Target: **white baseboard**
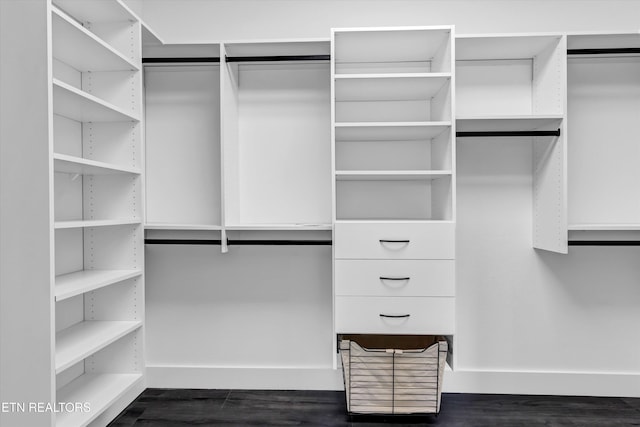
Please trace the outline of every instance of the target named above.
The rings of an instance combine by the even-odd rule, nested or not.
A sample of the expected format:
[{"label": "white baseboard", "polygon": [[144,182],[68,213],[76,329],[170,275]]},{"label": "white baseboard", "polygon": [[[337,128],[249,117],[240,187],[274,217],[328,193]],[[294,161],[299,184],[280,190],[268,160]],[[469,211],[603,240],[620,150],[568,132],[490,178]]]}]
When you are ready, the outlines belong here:
[{"label": "white baseboard", "polygon": [[[554,395],[609,396],[640,397],[640,373],[589,373],[455,370],[445,372],[443,392],[456,393]],[[307,390],[343,390],[343,377],[340,369],[324,368],[290,368],[191,366],[165,365],[148,365],[146,372],[147,387],[157,388],[254,389]]]},{"label": "white baseboard", "polygon": [[583,373],[559,372],[490,371],[457,370],[445,372],[443,387],[443,392],[460,393],[509,394],[548,395],[559,395],[625,397],[640,397],[640,373],[613,373],[587,372]]},{"label": "white baseboard", "polygon": [[331,368],[277,368],[257,367],[253,368],[243,367],[189,366],[178,366],[146,365],[147,388],[203,388],[236,389],[309,390],[343,390],[343,379],[341,370],[335,370]]}]

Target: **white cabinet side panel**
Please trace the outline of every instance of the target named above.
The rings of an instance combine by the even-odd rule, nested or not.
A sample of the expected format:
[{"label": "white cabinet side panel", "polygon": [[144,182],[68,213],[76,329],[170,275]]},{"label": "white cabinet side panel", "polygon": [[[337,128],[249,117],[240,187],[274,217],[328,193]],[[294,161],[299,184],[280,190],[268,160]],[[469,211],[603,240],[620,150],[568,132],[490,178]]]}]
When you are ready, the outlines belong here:
[{"label": "white cabinet side panel", "polygon": [[[0,220],[0,349],[0,402],[51,402],[54,396],[53,351],[53,204],[53,173],[50,158],[53,148],[53,126],[51,112],[51,78],[49,1],[42,0],[29,2],[0,1],[0,46],[2,70],[0,74],[0,141],[0,195],[1,199]],[[25,426],[51,426],[53,421],[52,413],[30,413],[2,410],[0,414],[0,425],[16,427]]]}]

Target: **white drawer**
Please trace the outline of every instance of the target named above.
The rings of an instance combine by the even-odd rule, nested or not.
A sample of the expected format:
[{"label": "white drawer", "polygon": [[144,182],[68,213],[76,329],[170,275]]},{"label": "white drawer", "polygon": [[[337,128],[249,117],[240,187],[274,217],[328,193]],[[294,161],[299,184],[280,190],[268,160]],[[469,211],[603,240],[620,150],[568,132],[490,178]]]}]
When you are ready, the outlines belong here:
[{"label": "white drawer", "polygon": [[451,222],[435,223],[397,223],[335,223],[335,257],[345,259],[455,259],[455,224]]},{"label": "white drawer", "polygon": [[364,297],[338,296],[335,300],[336,333],[399,334],[453,334],[455,317],[455,297],[417,297],[413,298],[401,297]]},{"label": "white drawer", "polygon": [[354,296],[455,296],[455,260],[335,260],[335,295]]}]

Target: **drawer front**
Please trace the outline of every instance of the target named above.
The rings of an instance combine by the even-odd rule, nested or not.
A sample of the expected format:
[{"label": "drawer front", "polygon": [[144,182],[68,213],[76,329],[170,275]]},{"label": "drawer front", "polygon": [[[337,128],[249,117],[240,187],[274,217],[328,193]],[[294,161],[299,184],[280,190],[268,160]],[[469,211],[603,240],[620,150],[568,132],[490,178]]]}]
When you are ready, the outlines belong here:
[{"label": "drawer front", "polygon": [[454,297],[417,297],[413,298],[399,297],[362,297],[338,296],[335,300],[336,333],[398,334],[453,334],[455,318]]},{"label": "drawer front", "polygon": [[455,223],[336,223],[335,228],[335,257],[343,259],[455,259]]},{"label": "drawer front", "polygon": [[455,260],[335,260],[335,295],[354,296],[455,296]]}]

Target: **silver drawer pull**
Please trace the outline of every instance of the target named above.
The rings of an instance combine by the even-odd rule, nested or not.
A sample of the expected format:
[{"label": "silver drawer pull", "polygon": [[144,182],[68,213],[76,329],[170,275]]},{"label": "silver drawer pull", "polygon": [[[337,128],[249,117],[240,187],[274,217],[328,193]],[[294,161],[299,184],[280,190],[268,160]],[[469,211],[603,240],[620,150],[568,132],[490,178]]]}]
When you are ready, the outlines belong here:
[{"label": "silver drawer pull", "polygon": [[385,318],[409,318],[410,316],[410,314],[394,315],[386,314],[382,314],[382,313],[378,316]]},{"label": "silver drawer pull", "polygon": [[388,243],[396,243],[409,244],[411,240],[407,239],[379,239],[379,241],[381,244]]}]

